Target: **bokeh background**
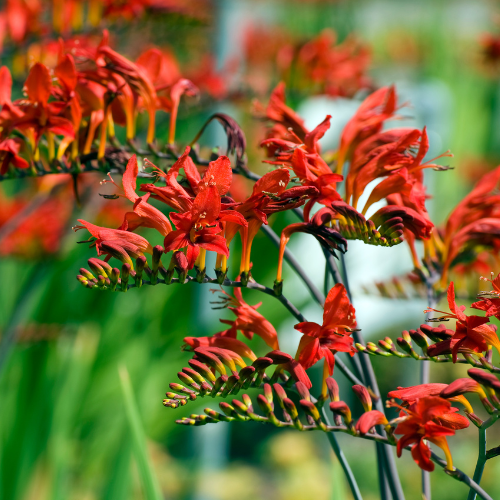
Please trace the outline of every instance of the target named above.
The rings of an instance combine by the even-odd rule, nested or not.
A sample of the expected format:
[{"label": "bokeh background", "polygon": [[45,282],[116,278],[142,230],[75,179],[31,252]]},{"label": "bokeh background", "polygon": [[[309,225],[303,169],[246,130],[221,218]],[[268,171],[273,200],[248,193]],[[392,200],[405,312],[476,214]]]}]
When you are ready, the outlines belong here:
[{"label": "bokeh background", "polygon": [[[191,355],[180,350],[183,337],[211,335],[221,329],[219,317],[230,318],[230,313],[211,310],[209,289],[196,285],[147,287],[124,294],[95,291],[82,288],[74,277],[93,253],[71,229],[77,218],[113,223],[123,212],[112,202],[99,197],[101,175],[88,176],[81,188],[82,204],[75,204],[71,184],[57,190],[54,203],[47,207],[42,196],[54,188],[50,181],[5,181],[0,188],[0,422],[0,498],[7,500],[155,500],[161,498],[199,500],[259,499],[300,500],[350,499],[349,488],[323,434],[280,430],[254,423],[220,424],[194,428],[175,425],[176,418],[203,411],[206,406],[216,407],[216,401],[198,400],[185,409],[164,409],[162,396]],[[355,35],[369,51],[368,73],[374,86],[395,84],[401,101],[409,104],[400,111],[404,125],[428,126],[432,157],[450,148],[454,155],[448,162],[455,170],[428,173],[427,184],[433,199],[429,207],[433,222],[440,223],[480,176],[495,167],[500,161],[500,65],[484,56],[484,34],[500,35],[500,5],[493,1],[397,0],[291,1],[224,0],[208,2],[175,2],[164,13],[146,12],[138,19],[117,18],[107,23],[116,46],[132,59],[151,44],[169,49],[193,80],[213,82],[202,99],[180,106],[178,142],[189,142],[213,111],[222,111],[236,118],[248,136],[250,168],[265,173],[264,154],[257,146],[264,128],[252,115],[252,99],[266,103],[271,89],[280,80],[275,67],[276,50],[284,43],[308,41],[327,28],[335,30],[339,43]],[[416,328],[423,320],[424,299],[382,297],[375,283],[412,271],[408,247],[378,248],[353,243],[346,258],[359,323],[367,340],[399,336],[402,329]],[[326,149],[337,147],[340,130],[359,105],[363,92],[348,97],[328,96],[303,88],[291,75],[287,81],[289,102],[313,127],[331,113],[333,126],[323,141]],[[338,436],[366,500],[378,498],[375,447],[369,442]],[[419,365],[411,360],[372,358],[383,395],[396,386],[417,384]],[[277,328],[283,350],[292,351],[300,339],[286,310],[271,298],[247,291],[244,296],[250,304],[263,300],[261,311]],[[22,83],[27,65],[40,51],[40,44],[30,34],[21,41],[6,40],[0,58]],[[323,286],[324,272],[319,245],[309,238],[296,236],[289,246],[318,286]],[[259,282],[271,285],[276,268],[278,251],[260,234],[254,246],[253,274]],[[470,428],[450,441],[456,464],[472,476],[476,453],[476,431]],[[285,289],[288,297],[313,321],[322,314],[307,292],[285,265]],[[397,462],[407,499],[420,499],[420,471],[407,454]],[[434,498],[466,498],[467,489],[438,470],[431,477]],[[500,498],[500,458],[487,462],[483,485],[493,498]],[[466,373],[464,366],[432,366],[431,381],[447,382]],[[225,136],[215,123],[202,140],[205,147],[225,146]],[[281,213],[271,221],[276,232],[294,220]],[[345,398],[350,404],[348,385],[339,372],[337,379]],[[21,212],[23,227],[9,228],[8,221]],[[237,244],[231,262],[233,275],[237,274]],[[251,347],[262,354],[264,348],[256,338]],[[498,445],[499,434],[490,433],[491,446]],[[57,232],[48,236],[43,229],[57,226]],[[18,206],[11,201],[15,196],[25,201]],[[221,76],[230,88],[218,87]],[[26,238],[39,230],[39,238]]]}]

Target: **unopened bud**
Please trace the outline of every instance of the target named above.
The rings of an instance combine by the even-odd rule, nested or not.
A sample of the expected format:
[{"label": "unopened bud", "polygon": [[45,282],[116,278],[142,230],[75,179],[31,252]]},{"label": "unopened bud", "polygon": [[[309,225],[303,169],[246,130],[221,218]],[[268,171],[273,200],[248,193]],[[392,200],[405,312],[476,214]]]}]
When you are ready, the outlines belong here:
[{"label": "unopened bud", "polygon": [[96,258],[91,258],[89,259],[88,260],[88,264],[92,271],[97,275],[101,274],[102,275],[108,277],[111,272],[111,266],[106,262],[100,259]]},{"label": "unopened bud", "polygon": [[141,287],[142,286],[142,282],[143,272],[145,268],[147,265],[147,260],[145,256],[139,256],[136,260],[136,266],[135,270],[136,272],[135,279],[135,283],[137,287]]},{"label": "unopened bud", "polygon": [[172,255],[171,262],[171,266],[173,262],[174,267],[178,274],[179,281],[182,285],[185,282],[188,270],[188,263],[186,255],[181,251],[175,251]]},{"label": "unopened bud", "polygon": [[333,401],[339,401],[339,388],[337,382],[331,377],[327,377],[326,382],[327,387],[329,396],[332,402]]},{"label": "unopened bud", "polygon": [[469,413],[468,412],[467,417],[476,427],[480,428],[484,422],[483,421],[483,420],[473,413]]},{"label": "unopened bud", "polygon": [[493,374],[484,370],[479,369],[475,368],[471,368],[467,372],[469,376],[477,382],[496,391],[500,392],[500,382],[497,377]]},{"label": "unopened bud", "polygon": [[216,355],[205,349],[199,347],[194,349],[196,356],[203,362],[207,364],[221,373],[221,375],[226,375],[226,371],[224,365]]},{"label": "unopened bud", "polygon": [[296,420],[298,417],[298,412],[296,407],[292,400],[286,397],[283,401],[284,407],[285,405],[286,410],[293,420]]},{"label": "unopened bud", "polygon": [[282,364],[288,363],[292,358],[292,356],[286,353],[282,352],[278,350],[274,350],[266,354],[265,357],[268,358],[272,359],[273,363],[277,365]]},{"label": "unopened bud", "polygon": [[305,384],[299,381],[295,384],[298,392],[302,399],[309,401],[311,400],[310,393],[308,389]]},{"label": "unopened bud", "polygon": [[411,355],[413,350],[411,344],[406,340],[403,338],[399,337],[398,339],[397,337],[397,343],[400,348],[405,352]]},{"label": "unopened bud", "polygon": [[189,366],[190,365],[192,369],[196,371],[202,376],[206,379],[213,383],[215,382],[216,378],[208,366],[196,359],[193,359],[188,361]]},{"label": "unopened bud", "polygon": [[121,287],[122,291],[126,292],[128,288],[128,281],[130,276],[131,270],[131,265],[127,263],[122,264],[121,273]]},{"label": "unopened bud", "polygon": [[318,410],[314,404],[311,401],[302,399],[299,403],[305,412],[307,414],[311,416],[316,422],[320,420],[320,415]]},{"label": "unopened bud", "polygon": [[272,403],[269,402],[267,398],[264,395],[260,394],[257,397],[257,401],[259,405],[259,406],[265,415],[267,416],[274,411],[274,407]]},{"label": "unopened bud", "polygon": [[368,389],[366,387],[359,385],[353,385],[352,388],[353,391],[360,401],[366,413],[372,410],[372,400],[369,393]]},{"label": "unopened bud", "polygon": [[91,272],[84,268],[80,268],[80,274],[83,276],[88,280],[94,280],[95,278],[93,274]]},{"label": "unopened bud", "polygon": [[421,331],[415,330],[411,330],[410,329],[409,334],[413,342],[425,353],[427,352],[427,349],[429,345],[427,338]]},{"label": "unopened bud", "polygon": [[159,266],[161,265],[161,260],[160,262],[161,257],[164,252],[164,247],[157,245],[153,247],[152,261],[151,274],[150,280],[153,285],[157,283]]},{"label": "unopened bud", "polygon": [[273,360],[271,358],[265,357],[260,357],[255,360],[252,364],[252,365],[256,370],[261,371],[265,370],[268,367],[273,364]]},{"label": "unopened bud", "polygon": [[346,423],[346,424],[350,424],[352,420],[351,412],[350,409],[346,403],[342,401],[337,401],[335,402],[331,402],[329,406],[330,406],[330,410],[335,414],[341,415]]},{"label": "unopened bud", "polygon": [[440,396],[444,398],[449,398],[454,397],[465,394],[470,392],[479,394],[481,399],[486,399],[486,395],[483,389],[479,383],[474,380],[467,378],[460,378],[449,384],[446,388],[441,391]]},{"label": "unopened bud", "polygon": [[267,383],[265,383],[263,387],[264,395],[265,397],[271,405],[273,402],[273,394],[271,385]]}]

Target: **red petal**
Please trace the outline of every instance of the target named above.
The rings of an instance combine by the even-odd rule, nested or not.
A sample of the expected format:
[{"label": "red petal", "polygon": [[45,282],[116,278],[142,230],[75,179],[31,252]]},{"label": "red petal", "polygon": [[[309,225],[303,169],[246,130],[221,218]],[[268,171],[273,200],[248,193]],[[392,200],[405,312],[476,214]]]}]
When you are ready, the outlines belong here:
[{"label": "red petal", "polygon": [[132,155],[127,164],[126,169],[123,175],[122,182],[123,188],[126,196],[130,201],[135,202],[139,197],[136,193],[136,183],[138,172],[138,165],[136,155]]},{"label": "red petal", "polygon": [[221,156],[216,161],[210,162],[209,166],[198,186],[200,190],[204,189],[210,186],[215,186],[220,196],[227,194],[231,186],[232,174],[231,164],[229,158],[225,156]]},{"label": "red petal", "polygon": [[31,69],[27,78],[25,85],[28,97],[32,102],[36,102],[45,105],[50,97],[52,86],[51,76],[47,67],[40,63],[36,63]]}]

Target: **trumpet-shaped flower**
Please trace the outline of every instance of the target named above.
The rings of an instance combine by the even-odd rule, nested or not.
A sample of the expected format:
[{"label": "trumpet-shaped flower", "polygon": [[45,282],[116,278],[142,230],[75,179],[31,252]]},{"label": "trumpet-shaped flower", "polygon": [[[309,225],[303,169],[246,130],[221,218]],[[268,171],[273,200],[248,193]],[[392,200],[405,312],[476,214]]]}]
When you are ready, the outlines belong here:
[{"label": "trumpet-shaped flower", "polygon": [[355,310],[349,301],[345,287],[341,284],[337,284],[329,292],[324,305],[323,325],[312,322],[304,322],[297,324],[294,328],[303,334],[297,353],[296,358],[306,369],[312,366],[321,359],[325,357],[329,374],[332,376],[335,362],[334,354],[339,351],[346,352],[352,355],[357,352],[353,344],[353,340],[350,336],[351,331],[356,327]]},{"label": "trumpet-shaped flower", "polygon": [[462,429],[468,427],[469,422],[466,418],[456,414],[457,408],[452,408],[449,401],[439,397],[430,396],[419,399],[407,408],[402,408],[400,415],[400,422],[395,430],[395,434],[403,436],[397,441],[397,455],[401,456],[403,448],[412,444],[411,452],[413,458],[422,470],[434,471],[434,465],[431,459],[431,452],[426,440],[431,442],[443,450],[446,457],[448,471],[453,469],[452,458],[446,438],[455,434],[455,430]]}]

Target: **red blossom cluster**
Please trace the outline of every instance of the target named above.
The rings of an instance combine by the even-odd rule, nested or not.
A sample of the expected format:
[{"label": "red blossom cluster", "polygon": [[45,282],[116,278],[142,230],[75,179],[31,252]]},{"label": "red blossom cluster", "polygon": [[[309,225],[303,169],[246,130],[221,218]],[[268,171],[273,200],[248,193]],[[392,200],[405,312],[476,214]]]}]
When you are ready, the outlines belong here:
[{"label": "red blossom cluster", "polygon": [[[324,226],[336,229],[346,239],[362,239],[368,242],[390,246],[406,239],[410,245],[415,266],[421,267],[414,244],[416,239],[424,241],[427,254],[431,251],[433,226],[425,206],[427,197],[423,181],[423,170],[427,168],[441,168],[432,160],[424,161],[429,145],[426,129],[421,130],[404,128],[383,130],[384,123],[395,116],[397,109],[396,93],[393,87],[381,88],[366,98],[342,132],[339,149],[336,153],[336,173],[332,172],[332,167],[322,158],[319,141],[330,127],[330,115],[312,131],[306,129],[302,120],[293,110],[286,106],[283,83],[273,93],[264,116],[273,124],[268,133],[268,138],[261,143],[275,159],[267,161],[276,165],[283,165],[292,171],[303,185],[314,186],[319,192],[305,206],[303,222],[286,228],[282,238],[282,249],[292,233],[298,231],[315,233]],[[357,210],[359,201],[366,189],[374,181],[380,181],[372,190],[361,212]],[[337,183],[344,181],[342,174],[345,163],[349,163],[345,180],[345,193],[343,198],[337,190]],[[387,205],[379,209],[367,219],[366,215],[372,205],[385,199]],[[324,205],[311,219],[310,214],[315,202]],[[440,156],[451,156],[448,152]]]},{"label": "red blossom cluster", "polygon": [[0,52],[5,41],[10,41],[16,44],[25,41],[28,37],[43,36],[52,31],[59,34],[65,34],[82,30],[85,26],[96,27],[100,25],[104,19],[109,20],[134,21],[140,18],[147,12],[164,13],[173,12],[192,17],[205,17],[207,13],[207,0],[191,0],[187,1],[171,0],[99,0],[6,0],[0,12]]},{"label": "red blossom cluster", "polygon": [[296,91],[305,91],[309,94],[318,94],[339,97],[351,97],[361,90],[371,88],[371,81],[367,73],[371,62],[371,53],[368,47],[353,35],[339,44],[336,33],[330,29],[326,29],[316,36],[306,41],[295,41],[293,34],[279,27],[250,26],[246,31],[244,39],[244,51],[243,60],[245,72],[244,81],[258,93],[267,92],[273,77],[292,83]]},{"label": "red blossom cluster", "polygon": [[[108,142],[113,142],[115,135],[115,123],[125,127],[127,140],[135,139],[137,117],[141,111],[148,115],[147,143],[152,144],[155,140],[155,127],[156,113],[160,110],[170,114],[170,128],[167,141],[173,144],[179,103],[183,95],[197,95],[198,89],[191,81],[181,76],[178,65],[171,55],[156,49],[150,49],[144,52],[133,63],[109,47],[108,36],[106,32],[98,46],[60,42],[56,67],[50,68],[39,62],[33,65],[24,85],[25,98],[11,101],[12,81],[9,70],[5,67],[0,68],[0,125],[1,129],[0,146],[2,162],[1,175],[5,174],[10,166],[14,168],[25,168],[40,161],[48,166],[55,160],[70,163],[80,156],[91,153],[95,140],[98,140],[98,158],[104,158]],[[41,138],[45,139],[42,155],[40,155]]]}]

